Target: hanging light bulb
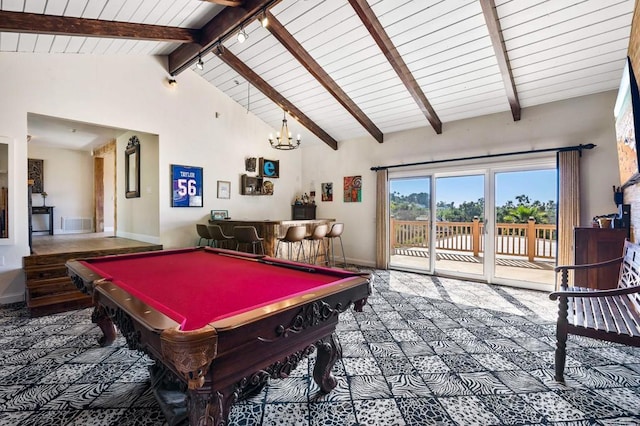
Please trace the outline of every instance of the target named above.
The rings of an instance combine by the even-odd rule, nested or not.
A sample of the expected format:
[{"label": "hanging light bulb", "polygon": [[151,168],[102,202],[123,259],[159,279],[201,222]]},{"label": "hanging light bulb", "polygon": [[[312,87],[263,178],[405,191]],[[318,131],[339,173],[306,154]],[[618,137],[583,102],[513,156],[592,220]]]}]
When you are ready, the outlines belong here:
[{"label": "hanging light bulb", "polygon": [[239,43],[243,43],[248,38],[248,34],[246,32],[243,28],[241,28],[237,36],[237,39]]}]

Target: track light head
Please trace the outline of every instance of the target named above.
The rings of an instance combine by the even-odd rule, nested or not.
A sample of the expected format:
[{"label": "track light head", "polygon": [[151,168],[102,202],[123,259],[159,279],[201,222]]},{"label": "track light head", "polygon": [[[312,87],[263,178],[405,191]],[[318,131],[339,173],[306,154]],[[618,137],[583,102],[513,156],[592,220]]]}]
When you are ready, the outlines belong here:
[{"label": "track light head", "polygon": [[268,18],[266,12],[264,12],[260,20],[260,22],[263,28],[266,28],[268,25]]},{"label": "track light head", "polygon": [[198,57],[198,63],[197,61],[196,66],[199,70],[203,70],[204,68],[204,63],[200,55]]},{"label": "track light head", "polygon": [[248,34],[246,32],[242,27],[238,33],[237,38],[237,39],[239,43],[243,43],[248,38]]}]

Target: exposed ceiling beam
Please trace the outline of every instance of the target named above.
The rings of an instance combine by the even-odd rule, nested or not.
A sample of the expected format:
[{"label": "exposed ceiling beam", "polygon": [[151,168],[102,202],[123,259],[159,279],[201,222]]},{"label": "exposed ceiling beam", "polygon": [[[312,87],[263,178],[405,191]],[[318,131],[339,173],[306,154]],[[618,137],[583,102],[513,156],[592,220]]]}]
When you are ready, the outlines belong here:
[{"label": "exposed ceiling beam", "polygon": [[171,75],[176,75],[198,60],[200,54],[210,50],[216,42],[222,42],[230,33],[240,26],[252,19],[262,11],[279,3],[282,0],[245,0],[241,6],[235,7],[226,7],[201,28],[202,33],[200,39],[199,44],[185,44],[179,47],[169,54],[168,66],[168,70]]},{"label": "exposed ceiling beam", "polygon": [[294,105],[263,79],[259,76],[244,63],[227,49],[220,45],[212,52],[218,55],[218,57],[235,71],[258,89],[281,108],[289,113],[289,115],[313,133],[334,150],[338,149],[337,141],[328,134]]},{"label": "exposed ceiling beam", "polygon": [[349,2],[395,71],[420,108],[423,113],[438,135],[442,133],[442,123],[404,61],[366,0],[349,0]]},{"label": "exposed ceiling beam", "polygon": [[141,40],[149,40],[163,42],[198,43],[200,36],[200,30],[183,28],[109,21],[94,19],[77,18],[17,12],[0,11],[0,31],[11,32],[93,37],[122,38]]},{"label": "exposed ceiling beam", "polygon": [[243,4],[244,0],[200,0],[222,5],[234,7],[240,6]]},{"label": "exposed ceiling beam", "polygon": [[274,36],[316,79],[378,142],[383,144],[383,134],[377,127],[356,104],[302,46],[270,12],[267,12],[268,22],[267,28]]},{"label": "exposed ceiling beam", "polygon": [[506,91],[512,114],[514,121],[519,121],[521,117],[521,109],[518,98],[513,77],[499,20],[496,9],[494,0],[480,0],[481,5],[498,64]]}]

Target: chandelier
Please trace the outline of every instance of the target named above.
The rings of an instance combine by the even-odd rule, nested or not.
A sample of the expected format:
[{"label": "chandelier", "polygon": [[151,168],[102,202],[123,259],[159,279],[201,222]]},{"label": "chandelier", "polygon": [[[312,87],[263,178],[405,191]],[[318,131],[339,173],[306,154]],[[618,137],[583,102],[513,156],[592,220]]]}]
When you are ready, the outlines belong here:
[{"label": "chandelier", "polygon": [[282,126],[280,132],[276,132],[276,138],[274,139],[272,134],[269,134],[269,141],[272,147],[279,150],[292,150],[297,148],[300,146],[301,138],[300,134],[297,135],[295,140],[293,139],[290,130],[289,132],[286,116],[286,110],[283,116]]}]

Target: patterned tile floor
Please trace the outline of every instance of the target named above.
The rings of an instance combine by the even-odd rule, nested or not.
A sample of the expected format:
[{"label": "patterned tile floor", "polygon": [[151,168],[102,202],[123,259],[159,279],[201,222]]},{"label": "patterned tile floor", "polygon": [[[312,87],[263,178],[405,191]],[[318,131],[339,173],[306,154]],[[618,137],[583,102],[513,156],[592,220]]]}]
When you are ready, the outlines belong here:
[{"label": "patterned tile floor", "polygon": [[[547,424],[570,425],[640,425],[640,349],[569,336],[566,386],[553,381],[554,324],[557,308],[544,293],[394,271],[375,271],[374,292],[363,313],[347,312],[341,316],[337,335],[344,351],[334,370],[340,383],[329,395],[318,395],[318,388],[309,375],[315,358],[303,361],[288,379],[271,381],[257,396],[234,405],[230,419],[232,425],[510,425]],[[144,355],[128,350],[120,337],[112,347],[100,348],[95,341],[101,332],[90,321],[90,309],[30,319],[23,305],[0,306],[0,425],[162,425],[167,424],[150,388],[147,367],[150,363]]]}]

